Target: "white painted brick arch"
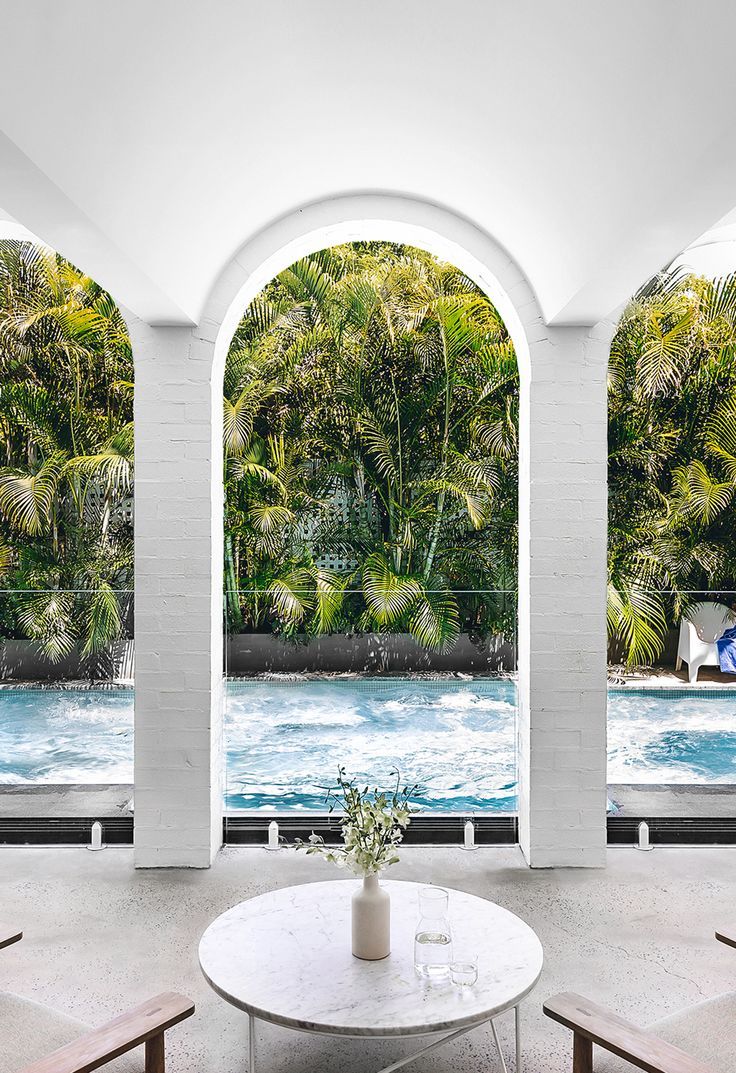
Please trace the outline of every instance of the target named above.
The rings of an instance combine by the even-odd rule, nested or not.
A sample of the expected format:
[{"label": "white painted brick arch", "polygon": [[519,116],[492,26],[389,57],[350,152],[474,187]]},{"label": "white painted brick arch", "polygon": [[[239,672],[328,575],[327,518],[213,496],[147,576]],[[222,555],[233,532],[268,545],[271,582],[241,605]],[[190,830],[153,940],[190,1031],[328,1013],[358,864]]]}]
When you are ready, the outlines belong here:
[{"label": "white painted brick arch", "polygon": [[223,756],[222,751],[222,378],[229,341],[246,306],[270,279],[302,255],[352,239],[384,239],[418,245],[459,266],[486,291],[503,317],[516,348],[521,377],[519,522],[520,842],[530,865],[603,865],[605,846],[606,649],[605,602],[606,556],[606,365],[613,326],[558,328],[546,326],[531,287],[509,254],[469,221],[438,206],[398,196],[362,194],[329,199],[287,215],[245,243],[216,281],[199,325],[193,328],[150,327],[129,316],[136,368],[136,624],[135,837],[137,866],[209,866],[221,842]]}]

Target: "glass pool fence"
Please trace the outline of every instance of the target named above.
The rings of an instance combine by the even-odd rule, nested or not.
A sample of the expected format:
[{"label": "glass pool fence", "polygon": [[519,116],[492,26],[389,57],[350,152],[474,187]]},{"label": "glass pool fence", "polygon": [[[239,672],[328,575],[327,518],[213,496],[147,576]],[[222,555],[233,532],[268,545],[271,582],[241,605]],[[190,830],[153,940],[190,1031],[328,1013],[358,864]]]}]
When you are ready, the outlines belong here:
[{"label": "glass pool fence", "polygon": [[[409,631],[339,632],[322,636],[247,621],[255,602],[262,612],[263,592],[237,593],[241,620],[226,620],[226,808],[232,811],[323,811],[324,788],[332,784],[339,765],[360,780],[385,785],[392,770],[399,770],[404,781],[418,786],[421,806],[431,812],[502,812],[514,809],[516,789],[516,595],[508,592],[457,593],[460,628],[457,643],[441,651],[420,643]],[[0,592],[0,785],[132,784],[133,740],[133,594],[128,589],[115,592],[7,590]],[[736,783],[736,677],[707,664],[691,686],[685,669],[675,672],[680,627],[673,611],[660,666],[636,668],[612,659],[608,693],[609,780],[612,784],[729,786]],[[734,606],[735,591],[689,593],[689,607],[703,601]],[[674,607],[675,593],[661,596]]]},{"label": "glass pool fence", "polygon": [[[226,592],[226,810],[297,812],[325,811],[325,797],[341,766],[359,782],[389,789],[397,771],[403,784],[417,787],[416,799],[424,812],[514,811],[516,801],[516,592],[496,590],[408,593],[403,611],[378,629],[375,622],[392,617],[391,594],[387,592],[384,609],[376,600],[369,609],[362,592],[327,593],[311,590],[265,592],[253,589]],[[426,634],[435,632],[435,643],[428,643]],[[328,617],[334,628],[323,629]]]}]

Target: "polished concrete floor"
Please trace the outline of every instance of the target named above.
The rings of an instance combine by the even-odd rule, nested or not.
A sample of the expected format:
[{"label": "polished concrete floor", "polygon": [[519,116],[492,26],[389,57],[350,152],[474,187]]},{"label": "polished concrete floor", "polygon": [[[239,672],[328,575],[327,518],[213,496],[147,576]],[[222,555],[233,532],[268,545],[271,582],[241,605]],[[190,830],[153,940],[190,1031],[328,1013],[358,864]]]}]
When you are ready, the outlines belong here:
[{"label": "polished concrete floor", "polygon": [[[95,855],[82,849],[0,849],[0,919],[25,928],[25,941],[0,952],[0,987],[30,995],[96,1024],[156,991],[177,988],[196,1000],[197,1015],[171,1032],[169,1073],[246,1073],[246,1019],[211,992],[198,970],[196,948],[201,933],[215,916],[238,901],[276,887],[332,877],[335,871],[322,861],[285,851],[271,855],[259,849],[227,849],[209,872],[178,871],[134,872],[130,850],[111,848]],[[736,848],[660,849],[645,855],[624,847],[610,850],[607,870],[527,870],[515,849],[482,849],[472,855],[455,848],[406,848],[390,877],[446,884],[496,900],[531,923],[544,945],[546,964],[540,983],[527,1001],[524,1016],[524,1043],[527,1073],[570,1073],[568,1034],[541,1015],[542,999],[567,988],[586,994],[643,1023],[707,996],[735,988],[736,954],[712,940],[716,925],[735,925]],[[259,1038],[259,1068],[265,1073],[362,1073],[377,1069],[405,1052],[400,1043],[325,1040],[264,1026]],[[498,1068],[485,1028],[408,1066],[419,1073],[484,1073]],[[511,1024],[503,1026],[502,1037],[511,1050]]]}]

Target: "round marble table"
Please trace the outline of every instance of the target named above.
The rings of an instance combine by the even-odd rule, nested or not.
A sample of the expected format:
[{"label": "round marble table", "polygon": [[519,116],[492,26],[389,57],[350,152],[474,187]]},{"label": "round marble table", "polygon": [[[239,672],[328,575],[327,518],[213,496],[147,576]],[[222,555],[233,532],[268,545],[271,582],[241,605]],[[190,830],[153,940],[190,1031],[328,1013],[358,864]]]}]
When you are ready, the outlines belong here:
[{"label": "round marble table", "polygon": [[459,989],[448,979],[430,982],[418,977],[414,969],[414,932],[419,915],[418,894],[421,884],[393,881],[383,883],[391,896],[391,955],[382,961],[365,962],[351,955],[350,897],[358,881],[342,880],[286,887],[240,903],[217,918],[204,933],[199,946],[200,965],[208,982],[222,998],[249,1014],[251,1073],[255,1064],[255,1021],[259,1019],[306,1032],[355,1037],[403,1037],[447,1033],[441,1038],[380,1071],[387,1073],[484,1023],[489,1023],[505,1071],[506,1065],[492,1018],[515,1009],[516,1071],[521,1069],[519,1004],[539,980],[543,957],[541,945],[532,929],[512,913],[487,900],[456,890],[449,890],[449,911],[456,957],[469,950],[478,956],[478,981],[473,987]]}]

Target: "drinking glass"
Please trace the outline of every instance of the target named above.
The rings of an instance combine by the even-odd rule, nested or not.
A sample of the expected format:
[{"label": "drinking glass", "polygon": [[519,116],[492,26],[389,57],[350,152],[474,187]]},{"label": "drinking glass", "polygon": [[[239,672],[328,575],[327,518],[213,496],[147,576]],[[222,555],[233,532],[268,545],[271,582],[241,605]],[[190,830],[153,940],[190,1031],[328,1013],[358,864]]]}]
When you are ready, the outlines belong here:
[{"label": "drinking glass", "polygon": [[452,937],[448,913],[449,895],[447,891],[438,887],[423,887],[419,893],[420,918],[415,931],[415,950],[414,961],[417,974],[423,977],[436,978],[447,976],[449,964],[452,958]]},{"label": "drinking glass", "polygon": [[460,955],[456,955],[449,965],[450,976],[452,981],[457,987],[462,988],[472,987],[477,982],[478,974],[477,956],[463,951]]}]

